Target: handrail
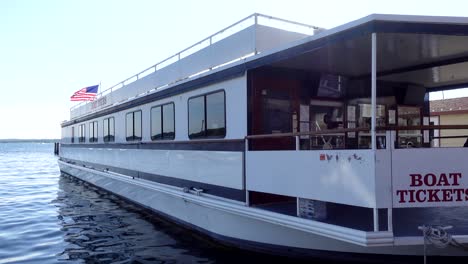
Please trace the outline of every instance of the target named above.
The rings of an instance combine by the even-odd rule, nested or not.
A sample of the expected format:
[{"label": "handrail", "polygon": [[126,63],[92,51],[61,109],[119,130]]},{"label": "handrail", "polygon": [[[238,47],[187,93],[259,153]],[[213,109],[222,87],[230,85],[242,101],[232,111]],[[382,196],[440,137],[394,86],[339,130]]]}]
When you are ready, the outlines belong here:
[{"label": "handrail", "polygon": [[379,127],[375,129],[378,130],[397,130],[395,131],[404,130],[424,130],[443,129],[468,129],[468,125],[422,125],[418,126],[395,126]]},{"label": "handrail", "polygon": [[[370,128],[345,128],[341,129],[335,129],[316,131],[295,132],[287,133],[264,134],[254,135],[249,135],[244,138],[246,139],[272,138],[283,137],[308,136],[321,135],[334,134],[338,133],[357,132],[366,132],[370,131]],[[468,129],[468,125],[424,125],[420,126],[396,126],[376,127],[376,131],[389,131],[412,130],[422,130],[445,129]]]},{"label": "handrail", "polygon": [[[234,27],[249,19],[254,18],[254,25],[258,25],[258,18],[261,17],[282,22],[313,29],[318,29],[319,27],[314,26],[288,20],[262,14],[258,13],[253,14],[248,16],[213,34],[180,51],[173,55],[133,75],[103,91],[96,95],[96,99],[100,98],[106,93],[112,93],[113,90],[120,89],[127,84],[124,83],[134,78],[138,80],[140,75],[154,68],[154,72],[158,71],[157,66],[158,66],[172,59],[177,58],[177,62],[181,60],[181,54],[191,49],[196,46],[201,44],[208,40],[209,40],[209,46],[213,45],[213,37],[223,33],[229,29]],[[83,105],[88,103],[90,101],[84,101],[70,108],[70,112],[79,107]],[[120,86],[119,89],[115,87]]]},{"label": "handrail", "polygon": [[295,132],[285,133],[265,134],[253,135],[249,135],[244,138],[248,139],[271,138],[282,137],[289,137],[311,135],[323,135],[340,133],[353,132],[359,132],[368,131],[371,129],[367,128],[349,128],[345,129],[341,129],[325,130],[317,131]]}]

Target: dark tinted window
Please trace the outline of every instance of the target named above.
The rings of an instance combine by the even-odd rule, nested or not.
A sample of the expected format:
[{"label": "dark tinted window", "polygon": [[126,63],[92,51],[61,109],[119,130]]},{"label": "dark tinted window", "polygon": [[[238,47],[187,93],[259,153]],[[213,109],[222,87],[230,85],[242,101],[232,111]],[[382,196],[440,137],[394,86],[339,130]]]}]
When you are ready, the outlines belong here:
[{"label": "dark tinted window", "polygon": [[163,126],[163,139],[174,139],[175,135],[175,127],[174,120],[175,116],[174,109],[174,105],[172,102],[171,104],[167,104],[162,106],[163,113],[162,124],[163,122],[162,128]]},{"label": "dark tinted window", "polygon": [[111,142],[115,141],[114,130],[114,119],[115,118],[111,117],[103,120],[103,138],[104,142]]},{"label": "dark tinted window", "polygon": [[132,141],[141,140],[142,138],[142,112],[140,111],[134,111],[136,112],[127,113],[126,118],[126,140],[128,141]]},{"label": "dark tinted window", "polygon": [[126,116],[126,140],[133,140],[133,121],[133,112],[131,113],[127,113]]},{"label": "dark tinted window", "polygon": [[200,96],[193,98],[189,99],[188,106],[189,138],[197,138],[204,137],[205,127],[205,105],[204,96]]},{"label": "dark tinted window", "polygon": [[141,140],[142,138],[142,113],[141,111],[137,111],[135,112],[134,113],[134,140]]},{"label": "dark tinted window", "polygon": [[109,135],[109,119],[104,119],[103,122],[103,140],[104,142],[108,142],[109,141],[105,138]]},{"label": "dark tinted window", "polygon": [[74,127],[71,127],[71,143],[74,143],[74,139],[75,135],[74,130],[75,132]]},{"label": "dark tinted window", "polygon": [[83,124],[79,126],[78,132],[79,142],[82,143],[86,141],[85,132],[85,124]]},{"label": "dark tinted window", "polygon": [[189,121],[189,138],[218,137],[224,137],[226,133],[225,114],[225,96],[224,91],[218,92],[200,96],[189,99],[188,107]]},{"label": "dark tinted window", "polygon": [[175,135],[174,114],[174,103],[170,103],[160,106],[156,106],[151,109],[151,139],[153,140],[170,139],[174,139]]},{"label": "dark tinted window", "polygon": [[93,122],[90,122],[89,125],[89,142],[97,142],[98,140],[98,125],[97,121]]},{"label": "dark tinted window", "polygon": [[157,106],[159,107],[153,107],[151,110],[151,139],[154,140],[162,139],[162,119],[161,121],[162,115],[161,110],[161,106]]},{"label": "dark tinted window", "polygon": [[109,118],[109,142],[114,141],[115,141],[115,120],[112,116],[112,118]]},{"label": "dark tinted window", "polygon": [[209,137],[224,137],[226,132],[225,127],[225,101],[224,92],[220,92],[216,93],[210,94],[206,96],[206,118],[207,122],[206,127],[207,129],[205,134]]}]

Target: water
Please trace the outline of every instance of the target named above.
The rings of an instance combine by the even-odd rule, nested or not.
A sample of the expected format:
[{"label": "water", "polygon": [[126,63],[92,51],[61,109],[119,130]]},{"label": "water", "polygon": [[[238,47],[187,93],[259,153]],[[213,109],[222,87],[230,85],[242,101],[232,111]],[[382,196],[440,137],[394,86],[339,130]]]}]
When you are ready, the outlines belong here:
[{"label": "water", "polygon": [[205,238],[157,217],[113,195],[72,178],[60,175],[56,159],[53,155],[53,143],[0,143],[0,264],[9,263],[182,263],[237,263],[259,261],[268,263],[279,262],[289,263],[291,260],[246,252],[221,246]]}]

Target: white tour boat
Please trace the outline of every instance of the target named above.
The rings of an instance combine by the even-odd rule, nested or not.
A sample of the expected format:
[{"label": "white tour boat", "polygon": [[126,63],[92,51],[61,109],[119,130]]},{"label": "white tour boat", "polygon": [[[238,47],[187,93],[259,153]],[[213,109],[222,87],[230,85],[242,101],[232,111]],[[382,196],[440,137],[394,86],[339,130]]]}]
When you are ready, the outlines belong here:
[{"label": "white tour boat", "polygon": [[[434,123],[430,116],[429,93],[468,86],[468,18],[388,15],[371,15],[329,30],[258,14],[254,14],[100,93],[94,101],[79,104],[71,109],[70,120],[62,123],[62,135],[58,162],[62,173],[76,177],[131,201],[185,226],[203,233],[223,243],[247,249],[284,255],[387,260],[404,258],[441,257],[454,259],[468,257],[465,247],[468,239],[468,148],[462,147],[468,135],[468,124]],[[459,147],[445,147],[444,140],[456,141]]]}]

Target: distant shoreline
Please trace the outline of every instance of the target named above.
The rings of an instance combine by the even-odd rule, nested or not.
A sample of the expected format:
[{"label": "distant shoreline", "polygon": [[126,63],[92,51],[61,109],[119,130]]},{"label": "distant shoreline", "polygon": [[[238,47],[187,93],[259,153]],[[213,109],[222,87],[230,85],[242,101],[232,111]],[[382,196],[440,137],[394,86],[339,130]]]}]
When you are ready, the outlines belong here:
[{"label": "distant shoreline", "polygon": [[52,143],[57,142],[60,140],[58,139],[0,139],[0,143]]}]

